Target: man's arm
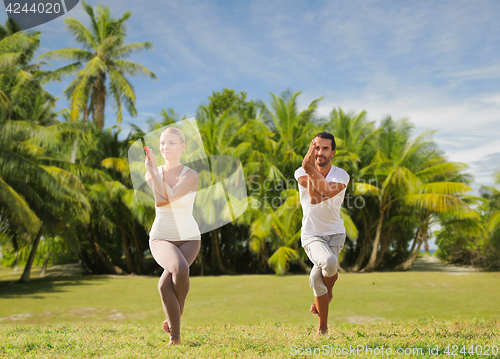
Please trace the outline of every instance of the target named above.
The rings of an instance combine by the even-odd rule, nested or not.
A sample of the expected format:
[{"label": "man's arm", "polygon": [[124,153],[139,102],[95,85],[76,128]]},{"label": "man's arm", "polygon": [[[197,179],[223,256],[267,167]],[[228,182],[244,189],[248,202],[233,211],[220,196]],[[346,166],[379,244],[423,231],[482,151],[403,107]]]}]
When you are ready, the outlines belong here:
[{"label": "man's arm", "polygon": [[319,173],[315,167],[307,164],[303,166],[310,179],[313,186],[315,190],[325,198],[325,199],[333,197],[339,193],[346,188],[346,184],[335,182],[327,182],[325,178]]},{"label": "man's arm", "polygon": [[311,182],[308,177],[309,176],[300,176],[298,180],[299,184],[308,189],[308,192],[311,204],[319,204],[323,199],[322,200],[322,195],[315,190]]}]

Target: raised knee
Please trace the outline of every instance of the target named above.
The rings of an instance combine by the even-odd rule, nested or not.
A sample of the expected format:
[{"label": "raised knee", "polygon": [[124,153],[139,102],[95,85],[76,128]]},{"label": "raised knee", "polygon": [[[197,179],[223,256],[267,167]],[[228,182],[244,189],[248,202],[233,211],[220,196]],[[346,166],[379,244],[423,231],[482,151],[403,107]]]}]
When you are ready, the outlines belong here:
[{"label": "raised knee", "polygon": [[325,262],[325,266],[323,268],[323,275],[330,277],[334,276],[337,272],[338,268],[338,261],[336,257],[334,256],[329,256]]}]

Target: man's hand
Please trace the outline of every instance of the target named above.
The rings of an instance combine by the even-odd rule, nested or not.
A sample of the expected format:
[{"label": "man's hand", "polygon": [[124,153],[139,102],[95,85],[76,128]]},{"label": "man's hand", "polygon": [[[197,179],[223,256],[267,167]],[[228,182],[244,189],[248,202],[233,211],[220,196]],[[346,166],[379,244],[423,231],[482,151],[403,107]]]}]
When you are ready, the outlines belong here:
[{"label": "man's hand", "polygon": [[305,170],[307,166],[315,166],[315,165],[316,143],[314,139],[311,142],[310,146],[307,153],[304,158],[302,165],[302,166]]}]

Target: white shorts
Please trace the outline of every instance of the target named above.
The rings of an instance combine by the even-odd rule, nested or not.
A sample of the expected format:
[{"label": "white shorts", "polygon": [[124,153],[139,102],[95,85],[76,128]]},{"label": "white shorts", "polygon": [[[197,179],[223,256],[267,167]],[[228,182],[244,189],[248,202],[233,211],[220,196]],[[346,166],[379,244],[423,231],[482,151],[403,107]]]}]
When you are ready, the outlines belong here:
[{"label": "white shorts", "polygon": [[323,280],[323,276],[328,277],[332,277],[338,272],[339,266],[339,254],[345,243],[346,233],[340,233],[324,236],[311,236],[307,238],[307,243],[304,247],[306,254],[314,265],[311,271],[309,283],[314,292],[314,296],[318,297],[327,293],[327,288]]}]

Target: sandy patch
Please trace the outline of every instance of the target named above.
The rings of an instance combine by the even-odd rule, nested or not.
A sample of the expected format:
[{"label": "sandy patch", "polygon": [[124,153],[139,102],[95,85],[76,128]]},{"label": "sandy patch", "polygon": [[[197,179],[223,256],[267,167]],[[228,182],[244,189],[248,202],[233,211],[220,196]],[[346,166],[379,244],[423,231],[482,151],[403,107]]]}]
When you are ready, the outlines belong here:
[{"label": "sandy patch", "polygon": [[343,320],[344,320],[350,323],[355,324],[362,324],[368,322],[381,321],[386,319],[382,317],[377,317],[357,316],[348,316],[350,317],[337,318]]}]

